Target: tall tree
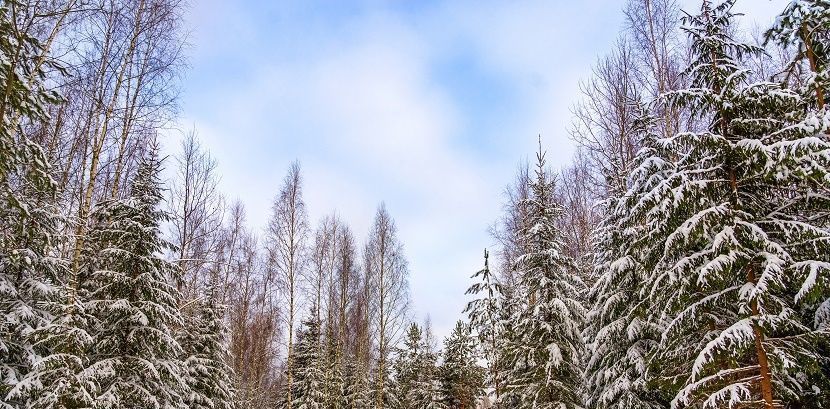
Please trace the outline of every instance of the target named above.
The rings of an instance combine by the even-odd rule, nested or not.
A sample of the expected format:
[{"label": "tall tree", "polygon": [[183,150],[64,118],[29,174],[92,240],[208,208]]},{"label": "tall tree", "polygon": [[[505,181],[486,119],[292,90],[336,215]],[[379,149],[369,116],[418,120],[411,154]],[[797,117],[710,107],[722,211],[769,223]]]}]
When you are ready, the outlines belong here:
[{"label": "tall tree", "polygon": [[173,334],[173,329],[184,324],[178,309],[178,293],[169,281],[177,274],[175,265],[162,259],[162,253],[170,245],[161,238],[160,225],[167,220],[167,215],[159,207],[162,197],[158,176],[160,165],[154,150],[143,160],[135,178],[128,198],[105,201],[94,209],[94,224],[85,243],[82,284],[86,296],[84,307],[95,319],[95,343],[90,353],[92,363],[88,370],[95,374],[101,388],[97,401],[106,405],[137,405],[145,407],[182,407],[188,392],[182,380],[184,368],[179,358],[182,351]]},{"label": "tall tree", "polygon": [[589,292],[587,299],[591,307],[583,333],[588,343],[588,357],[585,370],[586,403],[589,407],[623,409],[668,407],[668,401],[655,391],[653,380],[648,371],[651,357],[657,348],[662,329],[649,312],[651,307],[645,285],[654,267],[655,255],[661,254],[661,235],[646,236],[642,233],[652,227],[642,222],[649,219],[649,206],[656,198],[650,191],[667,188],[664,183],[672,173],[674,167],[666,154],[655,142],[657,129],[653,129],[651,118],[644,113],[639,123],[642,148],[635,158],[634,167],[628,178],[630,186],[626,192],[610,197],[601,203],[605,216],[595,231],[594,272],[596,279]]},{"label": "tall tree", "polygon": [[374,381],[374,402],[376,409],[382,409],[388,400],[389,365],[392,349],[397,342],[405,326],[409,304],[408,272],[406,260],[403,253],[403,247],[397,236],[397,229],[384,204],[380,204],[364,250],[364,266],[366,278],[371,292],[370,304],[372,331],[377,342]]},{"label": "tall tree", "polygon": [[271,279],[277,284],[280,296],[287,306],[284,319],[287,332],[287,356],[286,401],[289,409],[293,407],[293,369],[294,327],[300,300],[300,285],[307,259],[307,248],[308,224],[305,204],[302,197],[302,181],[299,162],[292,163],[284,180],[283,185],[273,205],[271,218],[269,222],[267,234],[267,245],[269,268],[269,277],[265,282],[264,297],[271,298],[274,294]]},{"label": "tall tree", "polygon": [[[25,123],[41,124],[48,119],[47,106],[60,100],[59,95],[48,87],[47,73],[56,68],[61,70],[49,53],[49,46],[20,24],[19,12],[26,7],[15,1],[7,1],[0,4],[0,115],[0,403],[0,407],[22,405],[32,384],[18,385],[41,358],[50,352],[35,347],[34,333],[50,322],[62,303],[74,304],[74,300],[57,296],[69,294],[57,284],[66,278],[66,264],[59,256],[61,218],[56,207],[56,185],[44,149],[22,130]],[[76,364],[75,371],[83,365],[79,350],[66,351],[67,364]],[[65,364],[53,355],[48,363],[41,363],[41,367]],[[72,341],[83,341],[83,336]]]},{"label": "tall tree", "polygon": [[215,271],[215,257],[219,252],[219,237],[223,208],[222,199],[218,190],[217,162],[200,145],[194,130],[189,133],[181,143],[181,151],[175,156],[176,166],[176,174],[171,183],[168,204],[171,217],[170,232],[171,241],[176,249],[174,256],[182,274],[177,283],[177,288],[182,293],[184,302],[197,298],[200,292],[205,290],[211,279],[208,272]]},{"label": "tall tree", "polygon": [[657,141],[675,157],[675,169],[666,184],[652,191],[657,198],[647,212],[654,220],[648,224],[664,231],[642,233],[658,237],[665,233],[664,247],[649,282],[655,317],[669,317],[657,359],[662,378],[676,394],[671,405],[700,407],[755,405],[769,409],[793,402],[812,388],[808,386],[822,356],[815,345],[823,335],[801,319],[798,304],[806,298],[826,298],[827,288],[816,280],[818,273],[827,269],[830,234],[809,215],[827,207],[828,178],[827,139],[820,135],[827,123],[806,111],[800,94],[771,83],[746,84],[747,72],[739,63],[744,54],[761,52],[757,47],[735,41],[731,36],[733,0],[714,5],[704,0],[700,13],[684,19],[691,42],[692,63],[687,71],[692,88],[667,94],[667,103],[690,109],[694,115],[709,122],[702,132],[685,132]]},{"label": "tall tree", "polygon": [[583,284],[576,274],[573,261],[563,254],[560,234],[556,227],[556,219],[562,210],[554,199],[554,181],[545,167],[545,156],[540,147],[537,157],[536,176],[530,187],[531,193],[527,205],[527,226],[522,232],[526,246],[516,261],[522,289],[528,296],[528,303],[518,308],[513,320],[515,327],[515,341],[507,345],[506,366],[508,370],[503,401],[512,402],[523,408],[578,408],[582,406],[580,390],[582,374],[581,363],[584,347],[580,333],[585,315],[580,299]]},{"label": "tall tree", "polygon": [[500,392],[498,354],[500,346],[499,299],[502,293],[501,287],[489,268],[489,253],[485,248],[484,255],[484,268],[475,273],[471,278],[480,280],[467,289],[466,294],[476,297],[467,304],[464,311],[468,315],[471,328],[474,332],[484,357],[487,362],[487,375],[486,383],[493,391],[495,400],[498,401]]}]

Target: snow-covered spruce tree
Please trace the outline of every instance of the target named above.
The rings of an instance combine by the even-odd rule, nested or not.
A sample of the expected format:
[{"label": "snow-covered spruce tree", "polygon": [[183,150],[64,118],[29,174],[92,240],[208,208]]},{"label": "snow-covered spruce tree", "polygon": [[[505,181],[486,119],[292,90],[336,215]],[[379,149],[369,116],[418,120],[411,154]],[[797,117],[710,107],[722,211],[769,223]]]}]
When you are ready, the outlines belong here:
[{"label": "snow-covered spruce tree", "polygon": [[443,409],[447,407],[442,401],[441,389],[438,377],[438,369],[436,365],[437,354],[433,351],[427,349],[421,356],[418,365],[423,369],[412,381],[410,390],[407,396],[407,400],[411,403],[411,408],[435,409]]},{"label": "snow-covered spruce tree", "polygon": [[596,281],[589,291],[588,298],[591,309],[588,314],[584,334],[588,344],[585,381],[587,407],[617,409],[660,408],[668,407],[668,401],[652,390],[647,370],[649,359],[658,346],[661,330],[649,312],[650,307],[647,292],[643,290],[654,266],[655,254],[661,254],[661,243],[658,236],[644,234],[653,230],[643,222],[649,218],[647,212],[656,197],[652,194],[666,188],[665,181],[672,172],[672,163],[655,143],[656,134],[652,133],[651,118],[640,108],[641,116],[635,123],[641,149],[635,157],[626,192],[615,192],[601,204],[605,217],[594,233],[594,257]]},{"label": "snow-covered spruce tree", "polygon": [[445,340],[442,361],[439,371],[440,388],[442,397],[442,401],[445,407],[452,409],[472,409],[476,407],[479,400],[484,394],[484,382],[485,370],[476,363],[478,357],[475,340],[472,335],[469,326],[462,321],[458,321],[452,332]]},{"label": "snow-covered spruce tree", "polygon": [[85,295],[84,308],[94,319],[94,343],[89,354],[92,363],[87,370],[101,386],[95,407],[186,408],[184,400],[189,394],[183,381],[185,369],[180,357],[182,351],[173,334],[174,329],[182,327],[183,321],[178,308],[178,293],[170,283],[176,273],[176,266],[162,258],[163,251],[170,245],[161,238],[159,227],[168,217],[159,207],[162,196],[159,179],[160,164],[154,147],[141,161],[131,186],[129,197],[100,203],[92,214],[93,224],[86,241],[82,262],[84,266],[80,282]]},{"label": "snow-covered spruce tree", "polygon": [[7,397],[9,402],[21,402],[20,407],[33,408],[82,408],[93,407],[98,391],[98,387],[95,376],[87,371],[89,364],[88,351],[94,340],[88,331],[91,320],[75,293],[66,285],[61,293],[62,303],[56,303],[56,315],[50,323],[33,331],[32,337],[34,349],[43,352],[43,356],[11,391]]},{"label": "snow-covered spruce tree", "polygon": [[324,380],[325,404],[325,408],[332,409],[336,409],[343,408],[344,387],[343,368],[343,351],[339,343],[331,324],[328,324],[329,327],[326,332],[325,339],[325,358],[323,363],[325,367]]},{"label": "snow-covered spruce tree", "polygon": [[784,47],[791,47],[795,49],[796,58],[790,65],[791,70],[799,67],[801,62],[805,60],[810,74],[806,79],[806,87],[804,94],[817,108],[824,109],[830,90],[830,73],[827,68],[830,63],[830,10],[830,1],[824,0],[792,0],[776,20],[775,25],[765,33],[765,42],[773,41]]},{"label": "snow-covered spruce tree", "polygon": [[392,384],[390,385],[397,404],[395,407],[400,408],[410,407],[411,403],[408,400],[408,395],[411,390],[412,381],[416,373],[415,362],[418,356],[421,352],[421,330],[416,323],[411,323],[407,330],[403,343],[403,347],[396,349],[396,356],[392,364]]},{"label": "snow-covered spruce tree", "polygon": [[324,387],[325,379],[325,367],[323,349],[321,341],[321,333],[320,322],[316,319],[313,307],[309,314],[309,318],[303,321],[294,350],[295,355],[291,367],[287,369],[292,372],[292,400],[290,407],[300,409],[323,409],[326,399]]},{"label": "snow-covered spruce tree", "polygon": [[[651,205],[649,226],[666,231],[664,247],[649,283],[654,317],[669,317],[653,367],[667,390],[676,392],[672,407],[763,407],[769,409],[792,403],[811,389],[810,382],[821,358],[815,343],[827,335],[801,319],[796,304],[807,298],[827,298],[826,274],[830,265],[830,232],[811,217],[830,205],[830,146],[825,136],[817,136],[828,124],[828,117],[808,114],[802,96],[773,83],[746,84],[747,72],[738,64],[743,55],[761,50],[734,40],[729,35],[734,1],[728,0],[713,6],[705,0],[700,14],[684,18],[685,30],[691,38],[692,65],[685,71],[692,88],[669,93],[664,98],[667,103],[690,109],[693,115],[710,123],[702,132],[683,132],[656,142],[673,154],[675,170],[666,183],[672,188],[653,191],[659,198]],[[660,238],[660,231],[643,233]]]},{"label": "snow-covered spruce tree", "polygon": [[58,101],[59,97],[45,86],[45,74],[57,68],[45,53],[42,44],[35,38],[18,29],[10,11],[11,1],[4,1],[0,6],[0,407],[18,407],[23,405],[24,391],[35,385],[23,385],[10,397],[9,393],[21,381],[46,351],[33,347],[32,333],[51,321],[57,295],[57,279],[66,276],[66,264],[58,258],[55,250],[60,239],[58,233],[61,219],[55,207],[55,183],[51,178],[49,165],[41,146],[20,130],[23,123],[47,120],[47,105]]},{"label": "snow-covered spruce tree", "polygon": [[518,394],[512,394],[504,395],[505,387],[511,382],[513,359],[513,353],[519,350],[521,343],[518,330],[513,320],[517,317],[518,313],[525,306],[519,287],[507,284],[502,286],[502,291],[498,300],[498,346],[495,359],[496,366],[494,384],[500,388],[494,395],[498,394],[498,399],[493,402],[495,407],[502,408],[509,408],[518,407]]},{"label": "snow-covered spruce tree", "polygon": [[523,291],[527,292],[528,303],[520,308],[511,323],[514,327],[513,339],[505,345],[505,373],[504,393],[500,398],[504,406],[523,408],[582,408],[581,389],[583,371],[580,364],[585,350],[581,335],[585,312],[579,300],[583,284],[575,273],[573,262],[560,251],[562,246],[555,222],[561,210],[554,198],[554,181],[545,167],[544,152],[537,152],[536,177],[531,183],[531,193],[527,205],[528,227],[523,230],[525,248],[516,261],[516,269]]},{"label": "snow-covered spruce tree", "polygon": [[402,348],[398,349],[396,358],[392,365],[393,375],[392,387],[397,407],[402,409],[411,408],[429,408],[436,409],[442,407],[436,381],[436,356],[424,338],[420,327],[416,323],[411,323],[407,331]]},{"label": "snow-covered spruce tree", "polygon": [[372,407],[372,397],[370,392],[369,381],[368,377],[366,376],[367,370],[361,368],[357,360],[352,358],[346,360],[344,367],[343,382],[343,398],[341,407],[347,409],[367,409]]},{"label": "snow-covered spruce tree", "polygon": [[467,304],[464,311],[468,316],[471,328],[475,333],[480,348],[487,362],[487,374],[485,383],[493,393],[496,402],[499,397],[498,373],[499,323],[499,307],[498,302],[501,292],[501,287],[489,267],[489,254],[485,248],[484,256],[485,260],[483,269],[475,273],[471,278],[479,280],[467,289],[466,294],[476,297]]},{"label": "snow-covered spruce tree", "polygon": [[185,404],[189,409],[231,409],[235,407],[235,388],[233,382],[233,371],[228,364],[229,359],[226,338],[227,330],[223,318],[223,309],[217,302],[215,294],[216,289],[212,285],[203,297],[192,301],[188,309],[192,313],[184,318],[186,324],[180,342],[183,351],[182,356],[186,372],[185,381],[189,392],[185,397]]}]

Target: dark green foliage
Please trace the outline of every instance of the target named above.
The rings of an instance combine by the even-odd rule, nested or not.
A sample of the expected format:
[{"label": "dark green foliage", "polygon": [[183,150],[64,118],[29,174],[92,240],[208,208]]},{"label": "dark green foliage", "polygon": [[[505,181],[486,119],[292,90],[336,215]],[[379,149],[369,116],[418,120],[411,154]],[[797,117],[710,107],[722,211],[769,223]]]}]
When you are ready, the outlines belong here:
[{"label": "dark green foliage", "polygon": [[223,309],[215,302],[212,289],[204,298],[195,300],[189,309],[193,314],[185,318],[186,323],[185,330],[181,342],[183,352],[182,359],[187,374],[185,378],[189,392],[186,397],[185,402],[190,409],[230,409],[234,408],[235,390],[232,380],[233,371],[227,363],[229,358],[225,340],[227,331],[223,319]]},{"label": "dark green foliage", "polygon": [[42,348],[34,346],[34,334],[50,322],[60,306],[56,304],[59,290],[58,280],[66,275],[66,263],[58,257],[59,227],[63,221],[55,208],[55,184],[50,175],[50,167],[40,146],[21,132],[21,124],[28,122],[38,123],[47,119],[46,106],[59,100],[58,96],[45,86],[46,68],[55,67],[51,58],[42,58],[42,46],[37,39],[18,29],[9,9],[19,4],[5,0],[0,6],[0,405],[19,405],[34,385],[28,384],[18,385],[42,355],[49,353]]},{"label": "dark green foliage", "polygon": [[291,370],[293,375],[292,394],[292,408],[303,409],[320,409],[324,407],[326,399],[325,393],[325,367],[321,336],[320,322],[315,318],[312,310],[309,319],[303,321],[301,330],[298,334],[298,341],[295,347],[295,358]]},{"label": "dark green foliage", "polygon": [[444,347],[439,374],[442,401],[445,407],[452,409],[474,409],[478,401],[483,395],[485,370],[477,364],[478,355],[475,340],[472,336],[468,325],[458,320],[452,332],[444,342]]},{"label": "dark green foliage", "polygon": [[830,205],[828,198],[828,141],[815,135],[828,125],[806,111],[801,95],[773,83],[747,84],[748,73],[739,63],[745,54],[760,52],[756,47],[736,42],[730,35],[732,0],[713,7],[705,1],[700,14],[684,19],[692,42],[692,63],[686,71],[693,88],[669,93],[663,99],[666,103],[692,112],[694,116],[709,123],[702,132],[683,132],[656,142],[667,153],[658,158],[671,158],[674,170],[643,198],[645,223],[650,228],[640,234],[663,245],[649,278],[652,322],[666,321],[661,344],[652,364],[663,388],[674,394],[673,407],[739,405],[767,400],[788,402],[809,392],[812,374],[819,373],[816,344],[823,337],[797,314],[806,299],[826,299],[827,285],[818,275],[830,265],[830,233],[807,216]]},{"label": "dark green foliage", "polygon": [[526,204],[527,227],[521,232],[525,246],[516,261],[516,270],[520,278],[520,288],[527,297],[527,302],[517,306],[511,322],[515,327],[505,347],[504,362],[506,370],[502,403],[522,408],[581,408],[582,363],[584,348],[581,333],[585,313],[580,301],[583,285],[576,272],[573,261],[562,253],[563,244],[555,223],[562,210],[554,199],[554,180],[545,168],[544,154],[541,150],[537,154],[536,178],[530,184],[531,193]]},{"label": "dark green foliage", "polygon": [[668,400],[662,398],[653,389],[652,380],[647,370],[651,356],[658,346],[662,330],[651,316],[649,298],[644,286],[654,266],[655,257],[661,250],[660,237],[643,234],[655,228],[644,223],[648,207],[655,200],[649,193],[660,186],[673,170],[672,164],[655,143],[656,136],[650,132],[651,119],[643,112],[636,124],[642,147],[635,159],[627,193],[607,199],[602,205],[606,216],[594,233],[596,239],[594,260],[596,281],[589,292],[590,309],[584,334],[589,343],[589,356],[586,362],[586,403],[588,407],[621,409],[626,408],[668,408]]},{"label": "dark green foliage", "polygon": [[420,327],[413,322],[408,328],[402,348],[398,349],[396,359],[393,363],[393,382],[392,386],[396,407],[401,409],[410,408],[437,409],[442,407],[441,399],[438,389],[438,383],[436,362],[437,357],[423,335]]},{"label": "dark green foliage", "polygon": [[93,330],[95,342],[89,354],[92,363],[90,368],[100,386],[99,404],[106,406],[148,407],[184,407],[186,386],[182,379],[186,371],[179,358],[182,352],[180,345],[173,337],[174,330],[184,324],[177,306],[178,293],[169,283],[175,273],[175,266],[161,257],[163,250],[169,246],[160,236],[159,225],[168,217],[159,207],[162,196],[158,178],[160,164],[153,150],[141,163],[136,175],[128,198],[101,203],[93,213],[94,224],[89,234],[84,256],[85,271],[81,282],[85,297],[84,309],[94,318]]}]

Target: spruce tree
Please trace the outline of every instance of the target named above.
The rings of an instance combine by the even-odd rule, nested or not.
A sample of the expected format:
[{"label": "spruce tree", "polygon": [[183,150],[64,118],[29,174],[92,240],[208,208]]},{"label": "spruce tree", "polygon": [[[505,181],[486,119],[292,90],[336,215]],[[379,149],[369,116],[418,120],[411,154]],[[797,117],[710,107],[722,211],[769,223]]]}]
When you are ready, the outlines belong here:
[{"label": "spruce tree", "polygon": [[522,232],[525,247],[516,261],[516,270],[519,275],[521,288],[527,295],[527,304],[519,308],[513,319],[515,339],[505,346],[508,350],[505,358],[507,371],[502,400],[520,408],[582,408],[581,396],[582,374],[581,362],[584,354],[584,347],[580,332],[584,321],[585,312],[580,302],[580,295],[583,285],[576,273],[573,261],[563,254],[560,234],[556,227],[556,218],[561,214],[561,209],[554,199],[554,180],[545,168],[545,156],[541,149],[537,154],[536,177],[530,186],[531,194],[526,203],[528,222]]},{"label": "spruce tree", "polygon": [[343,399],[341,407],[348,409],[367,409],[373,406],[368,377],[366,375],[368,371],[363,368],[355,359],[347,359],[344,366]]},{"label": "spruce tree", "polygon": [[477,407],[477,403],[483,395],[485,370],[477,364],[478,355],[475,341],[471,334],[469,326],[459,320],[451,333],[445,340],[442,361],[439,371],[441,393],[444,406],[451,409],[472,409]]},{"label": "spruce tree", "polygon": [[34,345],[33,335],[51,321],[54,313],[59,313],[59,280],[67,275],[66,262],[59,257],[57,250],[61,238],[58,232],[62,221],[55,206],[56,196],[56,185],[50,175],[50,167],[41,146],[22,132],[22,124],[43,122],[48,118],[46,105],[60,101],[58,95],[47,88],[45,79],[47,71],[61,70],[44,51],[41,43],[24,30],[20,30],[10,11],[13,2],[5,1],[0,4],[0,407],[14,407],[22,405],[28,390],[37,385],[30,384],[18,385],[42,356],[50,353]]},{"label": "spruce tree", "polygon": [[84,310],[83,304],[79,302],[77,296],[66,286],[61,293],[62,303],[56,303],[56,315],[50,323],[32,332],[33,347],[43,352],[43,358],[39,360],[7,396],[8,402],[17,401],[24,402],[20,407],[33,408],[81,408],[92,407],[98,394],[98,384],[94,375],[88,371],[89,365],[88,351],[95,341],[88,331],[92,320]]},{"label": "spruce tree", "polygon": [[819,135],[828,126],[825,117],[810,114],[801,95],[774,83],[747,84],[748,72],[739,65],[742,57],[762,50],[730,38],[733,0],[713,5],[705,0],[699,14],[684,18],[685,30],[691,38],[692,63],[686,72],[692,87],[665,95],[664,102],[690,111],[695,118],[709,123],[701,132],[682,132],[657,142],[671,153],[675,169],[666,182],[649,194],[658,198],[649,204],[647,225],[656,230],[641,233],[647,237],[665,238],[659,259],[649,280],[653,318],[668,318],[654,366],[666,390],[675,391],[672,407],[762,406],[769,409],[792,403],[812,389],[810,381],[820,369],[817,363],[823,360],[816,343],[827,335],[801,319],[798,303],[827,298],[827,280],[820,278],[830,262],[830,232],[811,216],[829,207],[828,138]]},{"label": "spruce tree", "polygon": [[202,299],[196,299],[191,306],[192,314],[186,317],[185,331],[180,342],[183,350],[182,358],[186,372],[185,380],[189,391],[184,403],[191,409],[234,409],[235,391],[233,380],[233,371],[228,364],[230,358],[226,345],[226,329],[223,318],[223,310],[215,299],[215,288],[211,287]]},{"label": "spruce tree", "polygon": [[665,182],[673,170],[671,161],[655,142],[656,135],[653,131],[651,118],[641,109],[641,115],[635,124],[642,148],[635,157],[633,169],[628,177],[628,187],[626,192],[611,192],[611,196],[600,204],[605,216],[594,233],[594,266],[596,280],[588,294],[590,308],[584,333],[589,344],[585,380],[587,406],[594,408],[634,409],[639,408],[665,408],[669,403],[653,390],[652,380],[648,372],[649,359],[657,348],[662,331],[658,319],[651,318],[648,293],[643,291],[654,266],[655,255],[661,252],[660,236],[642,234],[654,230],[643,222],[648,219],[647,210],[656,198],[651,192],[666,188]]},{"label": "spruce tree", "polygon": [[484,256],[485,260],[483,269],[475,273],[471,278],[480,280],[467,289],[466,294],[476,297],[467,304],[464,311],[468,316],[471,327],[475,332],[479,345],[487,362],[487,376],[486,383],[493,391],[495,400],[498,400],[500,389],[498,383],[498,353],[500,336],[499,335],[499,307],[498,302],[501,292],[501,286],[491,272],[489,265],[489,254],[485,248]]},{"label": "spruce tree", "polygon": [[298,342],[294,349],[295,356],[292,365],[289,369],[292,373],[292,398],[291,407],[301,409],[323,409],[326,401],[324,386],[325,380],[324,356],[321,341],[321,332],[320,323],[317,319],[312,309],[308,318],[302,322],[302,326],[297,338]]},{"label": "spruce tree", "polygon": [[504,285],[498,303],[499,346],[496,352],[495,361],[496,365],[494,384],[501,389],[494,392],[498,397],[494,405],[499,408],[507,408],[520,407],[520,393],[505,393],[507,386],[514,382],[514,360],[522,345],[519,330],[513,321],[524,306],[520,294],[519,286]]},{"label": "spruce tree", "polygon": [[328,324],[330,329],[326,331],[325,342],[325,359],[324,363],[325,369],[324,377],[325,381],[325,397],[326,395],[325,407],[329,409],[338,409],[343,408],[344,388],[344,384],[343,371],[344,367],[343,362],[343,353],[331,324]]},{"label": "spruce tree", "polygon": [[396,407],[404,409],[409,408],[437,409],[442,407],[436,380],[436,356],[425,338],[421,329],[417,324],[413,323],[408,327],[402,348],[398,350],[396,359],[393,363],[393,382],[392,387],[395,398]]},{"label": "spruce tree", "polygon": [[765,33],[765,43],[774,42],[785,48],[792,47],[795,51],[795,60],[791,62],[789,69],[794,71],[805,59],[809,74],[805,80],[805,89],[801,91],[805,98],[814,106],[820,109],[824,109],[830,90],[830,73],[827,68],[830,63],[830,16],[830,1],[824,0],[813,0],[809,1],[793,0],[786,7],[776,20],[775,24]]},{"label": "spruce tree", "polygon": [[178,293],[170,283],[176,273],[175,265],[161,257],[169,244],[161,238],[159,227],[168,217],[159,207],[162,196],[158,175],[161,167],[154,148],[141,161],[133,181],[129,197],[101,202],[92,213],[93,222],[84,251],[84,268],[81,285],[85,295],[84,309],[94,318],[94,343],[89,354],[92,363],[88,369],[100,386],[100,393],[95,404],[105,407],[130,407],[163,408],[185,407],[185,398],[189,393],[184,382],[185,369],[180,359],[182,349],[174,337],[174,329],[182,327],[183,321],[178,309]]}]

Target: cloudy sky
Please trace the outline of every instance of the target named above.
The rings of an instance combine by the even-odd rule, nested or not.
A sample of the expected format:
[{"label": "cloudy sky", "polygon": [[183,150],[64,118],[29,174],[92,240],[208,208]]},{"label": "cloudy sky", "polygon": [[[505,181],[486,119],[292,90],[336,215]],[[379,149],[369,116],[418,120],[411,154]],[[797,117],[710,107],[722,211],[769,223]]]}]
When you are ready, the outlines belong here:
[{"label": "cloudy sky", "polygon": [[[419,320],[429,314],[440,336],[461,316],[470,275],[481,267],[483,248],[494,245],[486,229],[500,214],[503,187],[512,179],[517,164],[535,151],[536,135],[540,133],[553,166],[565,166],[574,149],[567,135],[571,107],[579,100],[579,82],[587,77],[593,62],[611,47],[623,25],[623,0],[471,1],[316,1],[312,0],[250,1],[198,0],[191,3],[186,23],[190,33],[189,66],[183,82],[181,129],[196,128],[203,143],[219,162],[222,190],[231,198],[240,198],[247,206],[250,225],[259,231],[269,218],[270,204],[291,161],[300,160],[305,183],[305,196],[312,222],[335,210],[363,240],[378,204],[383,200],[397,223],[410,265],[414,315]],[[786,1],[782,0],[741,0],[738,4],[749,20],[767,24]],[[698,1],[682,1],[691,10]]]}]

